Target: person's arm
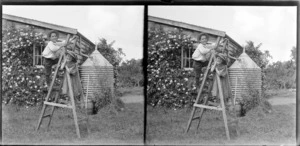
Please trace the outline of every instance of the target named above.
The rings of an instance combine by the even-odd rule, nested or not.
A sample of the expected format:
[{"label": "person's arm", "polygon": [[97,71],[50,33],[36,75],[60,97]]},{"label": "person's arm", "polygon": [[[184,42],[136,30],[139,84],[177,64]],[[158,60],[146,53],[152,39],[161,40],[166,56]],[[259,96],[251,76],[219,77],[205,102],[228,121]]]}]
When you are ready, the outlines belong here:
[{"label": "person's arm", "polygon": [[217,68],[216,67],[216,72],[219,76],[224,77],[226,74],[226,68],[220,69],[220,70]]},{"label": "person's arm", "polygon": [[207,47],[205,48],[213,50],[217,48],[217,47],[216,43],[212,43],[205,46]]},{"label": "person's arm", "polygon": [[194,60],[199,57],[200,53],[199,48],[200,45],[198,45],[198,46],[192,55],[192,59],[194,59]]},{"label": "person's arm", "polygon": [[215,70],[216,64],[217,62],[215,60],[211,68],[211,72],[213,72]]},{"label": "person's arm", "polygon": [[55,52],[60,49],[66,45],[66,41],[61,41],[63,42],[55,42],[57,43],[49,42],[48,45],[50,50]]},{"label": "person's arm", "polygon": [[212,47],[204,47],[203,45],[199,45],[199,50],[201,54],[205,54],[209,53],[212,49]]}]

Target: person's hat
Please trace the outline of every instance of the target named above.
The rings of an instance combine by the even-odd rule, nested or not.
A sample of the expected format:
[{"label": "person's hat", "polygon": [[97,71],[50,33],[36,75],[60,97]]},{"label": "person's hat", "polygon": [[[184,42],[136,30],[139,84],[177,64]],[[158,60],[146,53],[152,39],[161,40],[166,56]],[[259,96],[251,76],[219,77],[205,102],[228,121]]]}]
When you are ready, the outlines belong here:
[{"label": "person's hat", "polygon": [[77,55],[73,52],[71,51],[67,51],[68,54],[75,59],[77,59]]},{"label": "person's hat", "polygon": [[220,59],[221,59],[227,63],[228,61],[227,55],[226,54],[218,53],[217,52],[216,57],[220,57]]}]

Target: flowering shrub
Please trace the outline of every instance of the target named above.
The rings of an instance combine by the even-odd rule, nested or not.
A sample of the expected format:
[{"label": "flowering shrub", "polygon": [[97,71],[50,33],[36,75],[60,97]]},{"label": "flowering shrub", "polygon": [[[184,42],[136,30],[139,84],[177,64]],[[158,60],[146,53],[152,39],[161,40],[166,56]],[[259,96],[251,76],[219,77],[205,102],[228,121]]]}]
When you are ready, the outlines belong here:
[{"label": "flowering shrub", "polygon": [[42,77],[43,72],[43,68],[38,68],[33,65],[33,43],[38,47],[44,43],[42,34],[34,31],[34,27],[27,26],[26,28],[22,29],[16,29],[13,25],[9,28],[2,30],[2,41],[3,39],[2,48],[2,99],[5,104],[10,102],[14,104],[23,105],[34,105],[39,102],[41,102],[47,91],[44,80]]},{"label": "flowering shrub", "polygon": [[194,77],[193,71],[181,69],[181,49],[193,49],[193,45],[195,42],[189,37],[184,34],[180,30],[172,32],[165,32],[160,29],[150,28],[148,31],[148,40],[147,77],[148,81],[147,88],[147,104],[154,106],[158,105],[175,108],[179,108],[193,104],[192,103],[195,98],[196,88],[194,84],[190,86],[190,82],[189,78]]}]

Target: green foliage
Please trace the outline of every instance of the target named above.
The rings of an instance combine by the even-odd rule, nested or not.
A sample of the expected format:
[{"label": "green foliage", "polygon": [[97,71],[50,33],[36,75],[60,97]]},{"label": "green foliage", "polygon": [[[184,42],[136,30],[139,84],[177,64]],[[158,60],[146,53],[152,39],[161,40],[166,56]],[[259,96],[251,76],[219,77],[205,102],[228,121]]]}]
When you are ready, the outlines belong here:
[{"label": "green foliage", "polygon": [[101,89],[93,94],[95,102],[95,107],[96,111],[98,111],[103,108],[109,105],[113,101],[111,85],[112,84],[107,76],[104,75],[102,76],[99,75],[97,80],[93,81],[92,80],[92,84],[96,84],[96,85],[101,87]]},{"label": "green foliage", "polygon": [[111,63],[114,67],[119,65],[122,60],[122,56],[126,56],[125,55],[122,50],[122,48],[118,48],[116,51],[113,47],[113,45],[115,41],[114,41],[110,43],[108,43],[106,39],[102,38],[103,39],[99,39],[99,43],[97,44],[97,48],[100,53]]},{"label": "green foliage", "polygon": [[181,34],[181,30],[170,32],[166,32],[159,29],[150,28],[148,31],[148,42],[147,75],[148,82],[147,85],[147,104],[154,106],[159,105],[167,107],[172,107],[179,108],[192,104],[195,97],[191,95],[196,92],[196,88],[193,84],[189,89],[189,82],[188,78],[194,77],[193,71],[181,69],[181,49],[193,49],[193,45],[195,42],[189,37],[182,33]]},{"label": "green foliage", "polygon": [[265,92],[266,88],[267,90],[266,76],[265,69],[266,67],[269,63],[269,58],[273,58],[272,57],[267,50],[263,52],[260,49],[259,51],[259,47],[263,44],[261,43],[255,47],[255,45],[253,41],[247,41],[247,43],[245,47],[245,50],[246,52],[249,56],[262,70],[262,92]]},{"label": "green foliage", "polygon": [[266,68],[266,76],[267,88],[270,89],[280,89],[295,88],[296,86],[296,61],[295,63],[296,55],[296,49],[294,46],[293,49],[291,51],[291,59],[288,61],[282,61],[284,62],[278,61],[273,63]]},{"label": "green foliage", "polygon": [[136,59],[132,59],[122,63],[118,68],[119,83],[121,87],[130,87],[135,86],[139,87],[143,82],[144,77],[143,76],[143,70],[142,61],[141,59],[135,60]]},{"label": "green foliage", "polygon": [[42,77],[43,75],[43,68],[38,68],[34,66],[32,61],[33,59],[33,43],[38,47],[44,43],[44,41],[41,33],[34,32],[34,27],[27,26],[25,29],[16,29],[13,25],[9,28],[2,30],[2,70],[2,101],[7,104],[9,102],[14,104],[21,105],[34,105],[37,103],[42,101],[42,99],[45,95],[46,88],[44,80]]},{"label": "green foliage", "polygon": [[118,88],[117,83],[119,82],[118,73],[117,69],[122,60],[122,56],[126,56],[125,55],[122,50],[122,48],[118,48],[116,51],[113,47],[114,41],[110,43],[108,43],[106,39],[102,38],[100,40],[99,38],[99,43],[97,44],[97,48],[100,53],[114,66],[114,77],[115,79],[114,86],[116,89]]},{"label": "green foliage", "polygon": [[250,58],[262,69],[266,68],[266,66],[267,66],[269,62],[269,58],[272,58],[270,54],[269,55],[269,51],[262,52],[259,48],[262,44],[261,43],[257,46],[255,46],[253,41],[247,41],[247,43],[245,47],[245,52],[246,50],[247,56],[248,54]]}]

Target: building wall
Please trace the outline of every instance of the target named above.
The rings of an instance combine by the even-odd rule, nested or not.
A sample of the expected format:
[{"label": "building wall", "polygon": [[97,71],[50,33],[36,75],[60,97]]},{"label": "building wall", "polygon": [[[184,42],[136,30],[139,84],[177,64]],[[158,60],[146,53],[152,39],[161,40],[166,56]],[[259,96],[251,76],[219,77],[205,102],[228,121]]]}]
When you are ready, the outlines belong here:
[{"label": "building wall", "polygon": [[[17,29],[27,29],[30,25],[23,23],[13,21],[4,19],[2,19],[2,27],[3,31],[5,29],[11,28],[9,27],[13,26]],[[90,44],[87,40],[81,39],[81,47],[76,47],[76,48],[75,52],[79,53],[80,52],[87,54],[90,54],[94,49],[94,48],[93,44]],[[34,31],[37,33],[42,33],[44,38],[47,39],[47,35],[51,30],[47,28],[36,26],[34,26]],[[64,40],[66,40],[68,33],[59,31],[58,30],[59,34],[59,39]],[[83,63],[86,58],[87,57],[77,56],[80,61],[80,63]],[[71,36],[73,35],[71,34],[70,34]],[[81,37],[80,34],[79,37]],[[79,49],[82,48],[81,50]]]},{"label": "building wall", "polygon": [[[148,21],[148,28],[155,28],[157,29],[161,28],[165,31],[179,31],[179,29],[180,29],[184,30],[181,32],[186,35],[191,37],[191,39],[196,41],[197,40],[199,36],[202,32],[188,29],[184,28],[181,28],[174,26],[158,23],[156,22]],[[241,48],[232,42],[230,42],[229,45],[229,50],[231,54],[235,54],[234,52],[238,52],[237,54],[241,54],[242,52],[242,48]],[[218,35],[208,34],[209,35],[209,39],[208,42],[215,43],[217,39]],[[196,49],[197,44],[195,44],[194,46]],[[223,40],[222,38],[221,41]]]}]

